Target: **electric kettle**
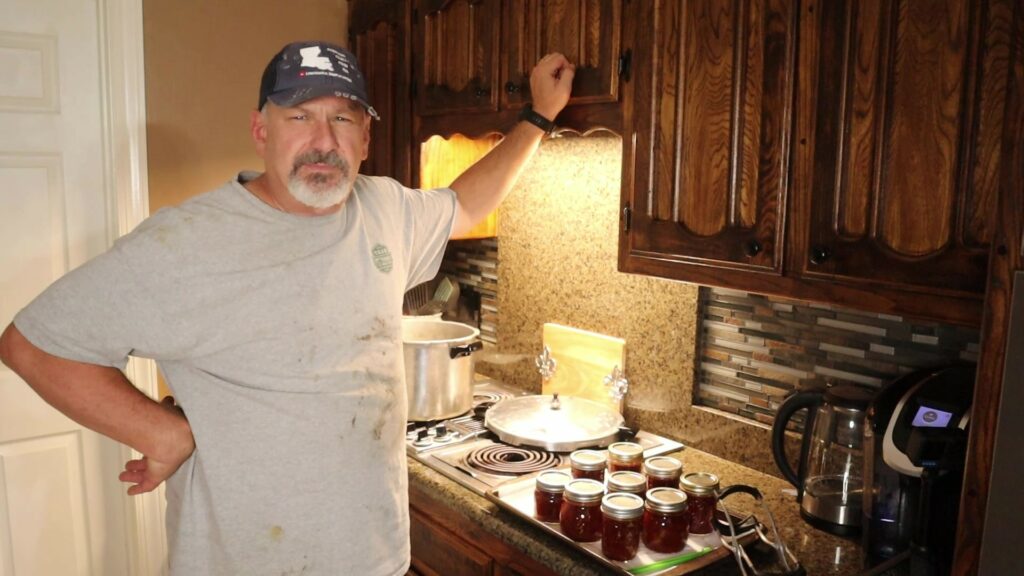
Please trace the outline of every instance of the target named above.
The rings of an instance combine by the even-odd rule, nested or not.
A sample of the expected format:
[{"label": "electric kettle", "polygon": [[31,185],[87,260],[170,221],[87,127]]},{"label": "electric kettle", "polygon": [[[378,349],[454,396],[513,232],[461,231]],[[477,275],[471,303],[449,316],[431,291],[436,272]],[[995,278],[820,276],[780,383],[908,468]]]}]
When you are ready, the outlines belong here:
[{"label": "electric kettle", "polygon": [[[786,399],[777,412],[772,432],[772,446],[774,459],[783,476],[796,487],[801,516],[814,527],[842,536],[856,535],[861,528],[864,475],[863,436],[866,410],[874,395],[874,391],[851,385],[836,385],[825,389],[798,392]],[[787,424],[795,414],[807,410],[797,471],[793,470],[785,449],[785,433]]]}]

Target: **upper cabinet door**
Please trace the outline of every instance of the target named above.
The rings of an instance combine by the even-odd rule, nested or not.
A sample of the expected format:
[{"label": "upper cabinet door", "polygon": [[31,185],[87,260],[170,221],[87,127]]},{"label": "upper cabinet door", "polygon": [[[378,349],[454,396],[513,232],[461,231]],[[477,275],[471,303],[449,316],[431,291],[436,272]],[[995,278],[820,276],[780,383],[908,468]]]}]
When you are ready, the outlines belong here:
[{"label": "upper cabinet door", "polygon": [[801,32],[808,47],[806,69],[817,71],[801,89],[801,107],[811,115],[800,143],[810,152],[809,173],[798,176],[802,199],[797,221],[808,224],[794,265],[803,277],[940,294],[983,294],[997,195],[1014,0],[828,0],[806,7]]},{"label": "upper cabinet door", "polygon": [[360,168],[360,173],[393,177],[406,185],[411,185],[410,112],[408,50],[409,11],[407,0],[360,0],[351,3],[349,28],[352,48],[365,75],[369,100],[380,115],[380,120],[372,123],[369,155]]},{"label": "upper cabinet door", "polygon": [[794,83],[796,12],[794,0],[653,0],[633,3],[635,8],[652,12],[637,14],[638,37],[634,58],[634,93],[627,100],[627,116],[633,119],[624,132],[623,231],[620,241],[620,268],[625,271],[649,273],[707,284],[721,284],[718,271],[724,268],[780,275],[783,261],[782,247],[790,128]]},{"label": "upper cabinet door", "polygon": [[414,80],[416,84],[416,111],[420,116],[460,112],[496,111],[499,100],[499,68],[500,0],[415,0]]},{"label": "upper cabinet door", "polygon": [[576,67],[570,105],[609,102],[617,102],[619,95],[619,61],[621,54],[621,36],[622,0],[506,0],[503,31],[502,106],[517,109],[530,100],[529,74],[542,55],[553,52],[563,53]]}]

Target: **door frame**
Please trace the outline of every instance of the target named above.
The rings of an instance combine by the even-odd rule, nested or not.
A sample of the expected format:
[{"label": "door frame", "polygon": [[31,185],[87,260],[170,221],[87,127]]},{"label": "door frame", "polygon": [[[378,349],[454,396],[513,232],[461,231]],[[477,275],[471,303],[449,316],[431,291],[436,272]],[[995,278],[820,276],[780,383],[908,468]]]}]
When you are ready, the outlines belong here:
[{"label": "door frame", "polygon": [[[149,215],[146,135],[145,84],[142,0],[99,0],[99,37],[103,143],[105,193],[108,223],[108,244],[130,231]],[[113,476],[110,481],[124,500],[128,561],[132,574],[158,576],[166,573],[167,542],[164,523],[165,511],[164,487],[139,496],[128,496],[123,485]],[[126,376],[143,392],[154,399],[158,395],[155,363],[151,361],[132,358],[126,370]],[[123,460],[138,458],[142,455],[121,444],[120,453]]]}]

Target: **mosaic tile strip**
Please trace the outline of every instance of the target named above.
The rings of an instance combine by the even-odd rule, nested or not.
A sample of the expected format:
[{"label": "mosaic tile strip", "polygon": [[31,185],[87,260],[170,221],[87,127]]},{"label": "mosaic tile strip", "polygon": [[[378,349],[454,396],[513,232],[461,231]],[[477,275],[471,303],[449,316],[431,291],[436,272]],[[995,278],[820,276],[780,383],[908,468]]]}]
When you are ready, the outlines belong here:
[{"label": "mosaic tile strip", "polygon": [[496,345],[496,338],[498,323],[498,238],[487,238],[475,240],[461,240],[449,242],[441,266],[440,273],[448,275],[458,281],[461,290],[475,290],[480,296],[480,322],[481,340],[490,345]]},{"label": "mosaic tile strip", "polygon": [[[699,299],[699,316],[701,323],[697,347],[696,385],[694,403],[722,410],[770,425],[779,406],[792,391],[841,383],[854,384],[877,389],[897,376],[922,368],[962,361],[977,362],[979,337],[978,330],[902,318],[898,316],[863,312],[823,304],[799,302],[723,289],[701,287]],[[802,429],[802,420],[794,418],[795,429]]]}]

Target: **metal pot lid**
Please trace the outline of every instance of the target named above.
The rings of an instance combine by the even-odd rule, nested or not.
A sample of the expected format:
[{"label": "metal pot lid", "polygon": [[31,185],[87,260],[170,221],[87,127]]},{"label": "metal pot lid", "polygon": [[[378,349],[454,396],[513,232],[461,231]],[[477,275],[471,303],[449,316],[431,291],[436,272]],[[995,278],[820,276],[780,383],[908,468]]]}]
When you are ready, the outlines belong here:
[{"label": "metal pot lid", "polygon": [[510,444],[532,446],[556,452],[569,452],[580,448],[595,447],[604,447],[617,440],[620,428],[624,425],[623,416],[606,405],[585,398],[543,395],[510,398],[499,401],[485,413],[485,426],[496,434],[500,440]]}]

